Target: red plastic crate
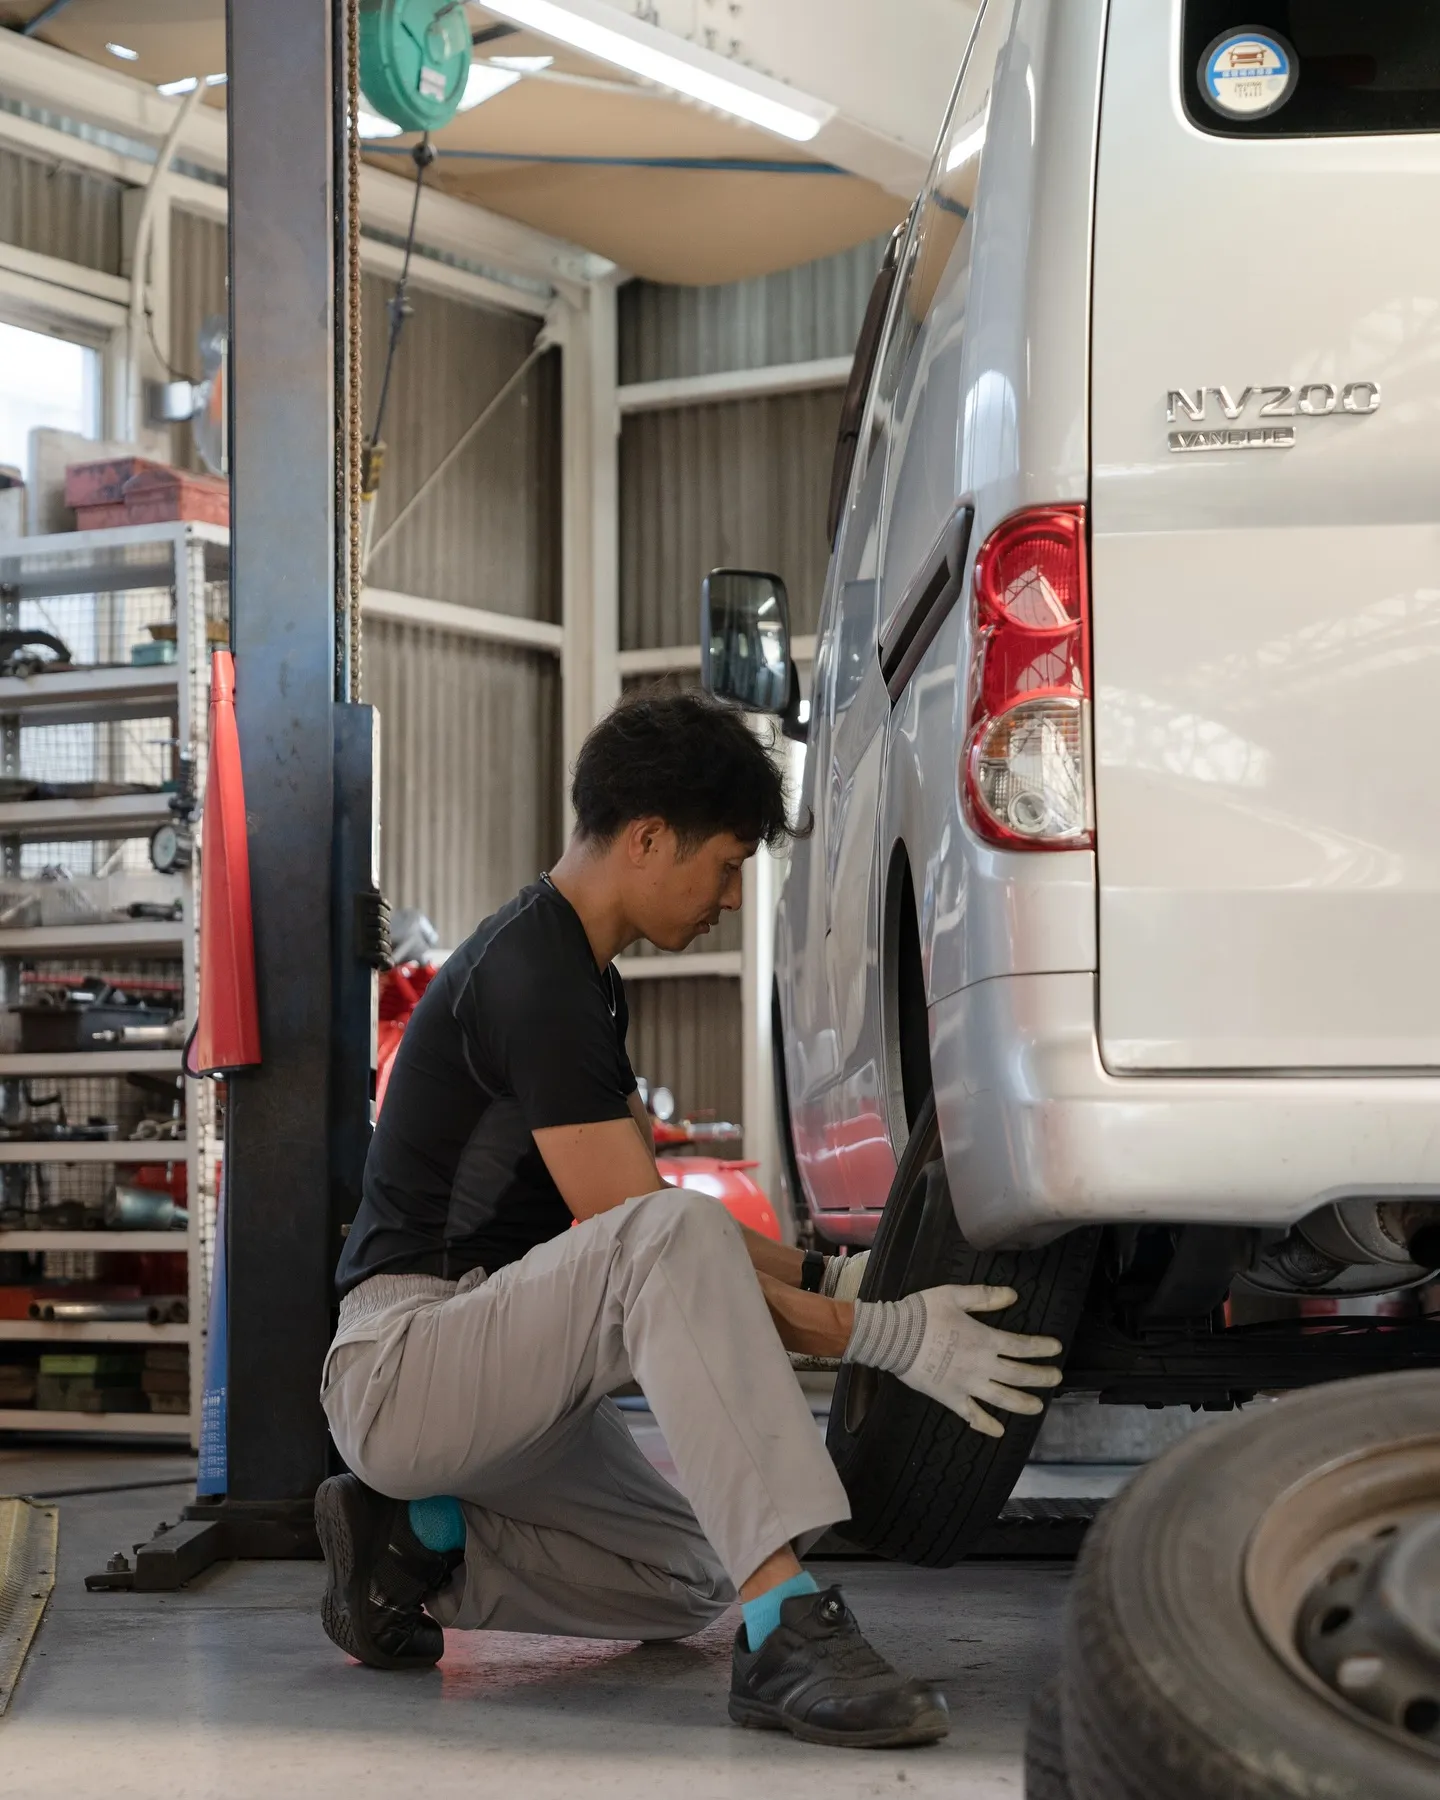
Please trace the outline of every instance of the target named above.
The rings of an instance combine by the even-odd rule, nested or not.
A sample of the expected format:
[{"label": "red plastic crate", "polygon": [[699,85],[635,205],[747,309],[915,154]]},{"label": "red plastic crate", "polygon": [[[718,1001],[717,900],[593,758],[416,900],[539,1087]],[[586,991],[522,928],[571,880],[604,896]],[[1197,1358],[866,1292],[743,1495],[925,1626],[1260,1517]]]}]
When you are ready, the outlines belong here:
[{"label": "red plastic crate", "polygon": [[71,465],[66,472],[65,499],[76,512],[77,529],[97,529],[140,524],[185,521],[229,525],[229,484],[221,478],[179,470],[138,456]]},{"label": "red plastic crate", "polygon": [[135,524],[179,521],[204,522],[228,527],[230,518],[229,483],[221,478],[170,469],[151,467],[136,473],[124,484],[123,501],[129,522]]},{"label": "red plastic crate", "polygon": [[165,464],[135,455],[74,464],[67,466],[65,478],[65,502],[71,508],[93,507],[107,504],[118,505],[123,503],[125,485],[136,476],[151,471],[163,474],[168,472]]}]

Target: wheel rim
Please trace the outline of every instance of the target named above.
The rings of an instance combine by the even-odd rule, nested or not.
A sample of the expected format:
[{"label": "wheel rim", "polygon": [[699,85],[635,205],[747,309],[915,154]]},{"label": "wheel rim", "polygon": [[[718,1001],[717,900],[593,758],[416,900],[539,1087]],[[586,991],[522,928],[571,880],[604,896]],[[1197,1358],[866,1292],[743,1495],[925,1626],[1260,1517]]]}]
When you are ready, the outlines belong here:
[{"label": "wheel rim", "polygon": [[1268,1507],[1253,1532],[1243,1568],[1246,1600],[1256,1624],[1276,1655],[1302,1681],[1365,1728],[1440,1758],[1440,1436],[1406,1439],[1339,1459],[1299,1482]]}]

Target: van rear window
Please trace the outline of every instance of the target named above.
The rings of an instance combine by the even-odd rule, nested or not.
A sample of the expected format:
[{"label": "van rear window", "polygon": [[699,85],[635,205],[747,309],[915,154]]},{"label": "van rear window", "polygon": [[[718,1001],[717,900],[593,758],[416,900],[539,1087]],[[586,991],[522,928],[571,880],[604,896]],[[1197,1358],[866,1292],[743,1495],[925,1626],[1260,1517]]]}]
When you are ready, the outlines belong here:
[{"label": "van rear window", "polygon": [[1186,0],[1183,39],[1182,90],[1189,119],[1204,132],[1241,137],[1288,137],[1440,132],[1440,4],[1435,0],[1257,0]]}]

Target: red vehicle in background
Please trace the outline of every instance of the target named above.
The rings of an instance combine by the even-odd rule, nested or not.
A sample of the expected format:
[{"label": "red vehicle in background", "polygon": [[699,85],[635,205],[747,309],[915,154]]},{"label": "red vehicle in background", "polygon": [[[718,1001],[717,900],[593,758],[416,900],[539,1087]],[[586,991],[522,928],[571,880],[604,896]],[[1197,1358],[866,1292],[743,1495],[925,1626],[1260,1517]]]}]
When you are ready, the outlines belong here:
[{"label": "red vehicle in background", "polygon": [[748,1172],[759,1166],[755,1161],[726,1157],[713,1153],[728,1144],[738,1147],[743,1136],[740,1125],[715,1121],[674,1120],[675,1101],[667,1088],[650,1089],[642,1079],[639,1089],[650,1113],[660,1175],[667,1183],[705,1194],[720,1201],[736,1221],[775,1241],[784,1241],[780,1225],[769,1199]]}]

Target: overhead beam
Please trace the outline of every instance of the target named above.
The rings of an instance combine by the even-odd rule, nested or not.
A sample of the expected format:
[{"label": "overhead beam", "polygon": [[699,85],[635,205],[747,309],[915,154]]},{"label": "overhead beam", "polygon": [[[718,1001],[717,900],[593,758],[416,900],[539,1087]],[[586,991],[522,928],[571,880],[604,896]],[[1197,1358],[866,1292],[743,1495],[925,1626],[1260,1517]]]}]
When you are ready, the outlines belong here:
[{"label": "overhead beam", "polygon": [[617,388],[617,402],[621,414],[672,409],[694,405],[843,387],[849,378],[853,361],[849,355],[784,364],[627,384]]},{"label": "overhead beam", "polygon": [[[164,140],[180,103],[135,78],[15,33],[6,33],[0,67],[0,93],[57,115],[96,127],[154,148]],[[429,248],[561,289],[578,285],[609,266],[580,248],[431,189],[420,202],[419,237]],[[362,224],[401,236],[407,231],[415,191],[409,180],[366,165],[361,178]],[[193,112],[178,149],[179,158],[223,176],[227,167],[225,112],[202,105]],[[192,203],[187,185],[174,190],[180,204]],[[48,141],[68,136],[51,128]]]},{"label": "overhead beam", "polygon": [[[0,144],[54,165],[77,167],[141,188],[153,171],[153,163],[69,132],[0,110]],[[499,280],[422,253],[411,260],[411,285],[469,302],[543,318],[551,302],[553,285],[538,278],[523,285]],[[227,187],[172,171],[167,184],[172,203],[186,212],[224,225],[228,217]],[[366,270],[392,278],[398,275],[404,254],[397,246],[362,236],[362,263]],[[72,265],[60,264],[81,276],[90,273]],[[92,291],[81,281],[82,292]]]},{"label": "overhead beam", "polygon": [[16,246],[0,243],[0,295],[23,311],[49,317],[78,320],[93,328],[99,339],[122,329],[127,323],[129,282],[98,273],[91,282],[82,278],[92,273],[60,260],[19,250]]},{"label": "overhead beam", "polygon": [[539,651],[559,657],[565,640],[562,625],[513,616],[389,590],[367,587],[362,594],[362,616],[464,635],[483,641]]}]

